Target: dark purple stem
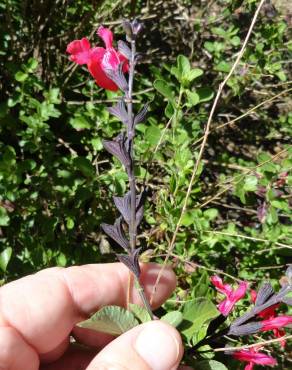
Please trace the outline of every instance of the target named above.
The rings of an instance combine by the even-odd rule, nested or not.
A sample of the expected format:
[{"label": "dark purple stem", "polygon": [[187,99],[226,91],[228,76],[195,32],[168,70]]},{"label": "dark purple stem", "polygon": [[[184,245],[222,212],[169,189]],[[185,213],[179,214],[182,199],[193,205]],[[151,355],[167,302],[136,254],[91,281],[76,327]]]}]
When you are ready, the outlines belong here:
[{"label": "dark purple stem", "polygon": [[[131,43],[131,57],[129,61],[129,70],[128,91],[126,95],[126,101],[127,105],[128,117],[127,133],[129,150],[130,154],[131,162],[130,166],[128,166],[127,171],[129,180],[131,208],[129,229],[130,243],[131,252],[133,253],[136,248],[137,229],[136,212],[136,181],[134,171],[134,145],[135,129],[134,125],[133,104],[132,98],[133,90],[133,86],[135,67],[135,61],[136,51],[135,38],[132,38]],[[150,316],[153,320],[153,316],[150,304],[146,296],[143,288],[138,278],[136,278],[136,287],[138,291],[142,301]]]},{"label": "dark purple stem", "polygon": [[137,226],[136,225],[136,184],[134,172],[134,143],[135,131],[134,127],[133,106],[132,97],[135,66],[135,59],[136,49],[135,42],[134,38],[131,42],[131,58],[129,61],[129,80],[128,85],[129,87],[127,95],[128,121],[127,136],[128,136],[129,148],[131,160],[131,164],[127,170],[128,172],[129,181],[131,197],[131,218],[129,227],[130,243],[131,249],[133,253],[136,247]]}]

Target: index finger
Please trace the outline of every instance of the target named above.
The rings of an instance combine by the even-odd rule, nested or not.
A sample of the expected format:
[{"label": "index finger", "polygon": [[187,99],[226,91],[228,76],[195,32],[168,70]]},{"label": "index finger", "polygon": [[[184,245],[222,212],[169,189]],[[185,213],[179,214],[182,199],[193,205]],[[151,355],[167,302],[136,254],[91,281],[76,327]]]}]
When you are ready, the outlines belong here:
[{"label": "index finger", "polygon": [[[39,354],[48,353],[63,343],[77,323],[102,306],[114,304],[124,306],[126,302],[128,278],[128,269],[120,263],[111,264],[100,264],[71,267],[66,269],[58,268],[48,269],[8,284],[0,289],[0,326],[10,326],[17,330],[27,343],[35,349]],[[172,292],[176,283],[176,279],[172,270],[167,269],[157,289],[157,293],[152,308],[158,307]],[[145,288],[145,293],[149,296],[161,266],[153,263],[142,265],[141,281]],[[137,294],[134,290],[133,295],[133,303],[141,303]]]}]

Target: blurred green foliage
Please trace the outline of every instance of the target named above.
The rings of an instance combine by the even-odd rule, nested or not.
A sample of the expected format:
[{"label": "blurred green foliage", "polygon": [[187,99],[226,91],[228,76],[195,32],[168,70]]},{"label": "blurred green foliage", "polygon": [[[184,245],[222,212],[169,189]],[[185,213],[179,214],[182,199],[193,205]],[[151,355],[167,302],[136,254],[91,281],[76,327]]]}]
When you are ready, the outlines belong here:
[{"label": "blurred green foliage", "polygon": [[[84,67],[75,68],[69,61],[65,51],[69,41],[91,35],[91,43],[99,42],[94,32],[100,23],[116,24],[116,40],[121,32],[120,19],[134,15],[145,17],[145,32],[139,46],[144,55],[135,84],[137,111],[143,101],[152,100],[147,121],[137,127],[136,150],[138,183],[140,187],[146,179],[149,191],[140,243],[145,248],[144,259],[164,260],[159,255],[165,255],[180,215],[193,167],[196,161],[213,99],[221,82],[229,71],[242,44],[258,2],[225,0],[213,2],[208,6],[207,1],[131,1],[51,1],[35,2],[8,0],[0,2],[0,225],[0,269],[3,274],[3,282],[49,266],[78,264],[114,260],[109,244],[99,227],[102,221],[112,222],[116,213],[112,200],[113,195],[121,194],[127,189],[127,178],[119,163],[102,149],[102,139],[112,137],[120,131],[120,123],[107,112],[106,106],[117,98],[118,94],[99,90]],[[291,16],[285,2],[275,1],[273,6],[268,2],[262,10],[243,58],[220,98],[205,150],[176,242],[172,257],[178,276],[178,288],[173,301],[164,308],[178,308],[181,300],[193,300],[212,295],[206,271],[222,270],[226,273],[255,282],[267,276],[273,277],[276,284],[291,257],[291,174],[292,158],[289,143],[291,136],[291,59],[292,43],[289,39]]]}]

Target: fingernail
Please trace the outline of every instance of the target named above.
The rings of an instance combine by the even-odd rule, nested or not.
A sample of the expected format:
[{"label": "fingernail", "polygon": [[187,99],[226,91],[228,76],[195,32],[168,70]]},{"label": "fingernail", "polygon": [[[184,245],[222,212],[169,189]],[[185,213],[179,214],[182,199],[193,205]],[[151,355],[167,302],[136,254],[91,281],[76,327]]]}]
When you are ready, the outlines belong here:
[{"label": "fingernail", "polygon": [[175,365],[178,360],[180,349],[179,342],[171,332],[173,329],[169,328],[165,325],[158,323],[152,324],[151,322],[150,327],[145,328],[139,335],[136,340],[135,344],[135,348],[138,353],[149,366],[153,370],[169,370]]}]

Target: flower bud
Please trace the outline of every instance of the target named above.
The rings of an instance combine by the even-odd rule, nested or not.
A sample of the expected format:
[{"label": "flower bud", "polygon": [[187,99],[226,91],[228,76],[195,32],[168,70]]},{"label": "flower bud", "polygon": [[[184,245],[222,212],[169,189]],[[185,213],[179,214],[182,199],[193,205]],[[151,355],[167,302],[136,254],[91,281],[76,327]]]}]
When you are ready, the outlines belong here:
[{"label": "flower bud", "polygon": [[133,37],[132,26],[131,22],[127,20],[124,20],[122,24],[125,32],[126,34],[127,41],[131,41]]},{"label": "flower bud", "polygon": [[143,24],[141,23],[136,19],[135,18],[132,22],[132,31],[135,36],[136,36],[140,33],[143,28]]}]

